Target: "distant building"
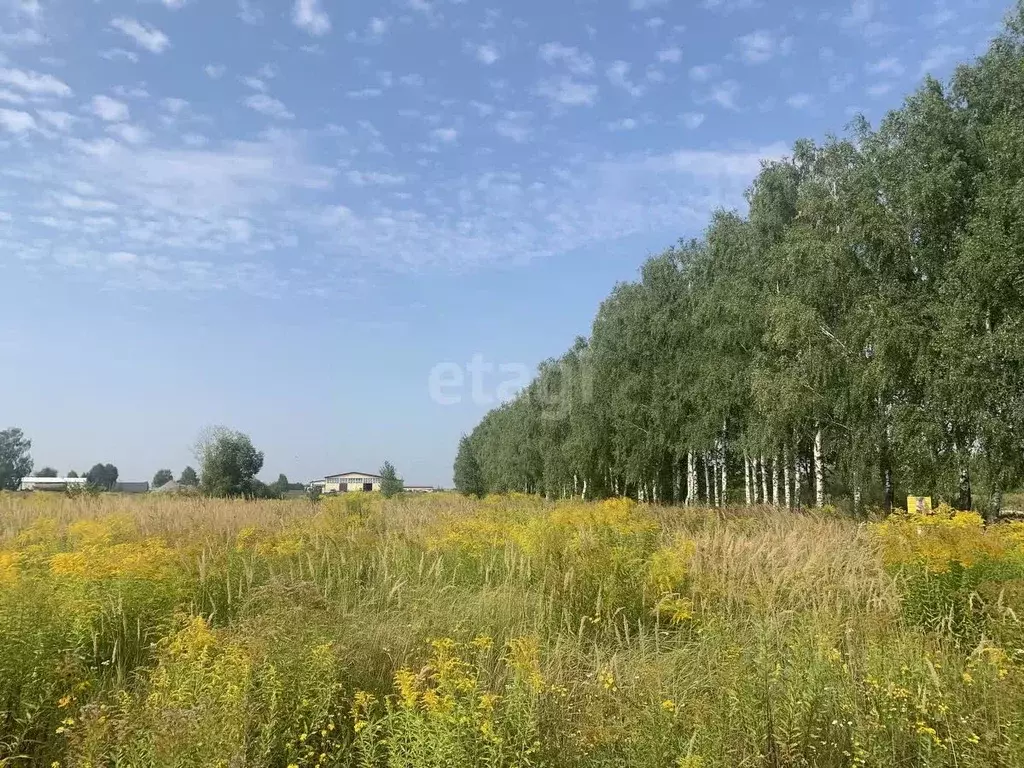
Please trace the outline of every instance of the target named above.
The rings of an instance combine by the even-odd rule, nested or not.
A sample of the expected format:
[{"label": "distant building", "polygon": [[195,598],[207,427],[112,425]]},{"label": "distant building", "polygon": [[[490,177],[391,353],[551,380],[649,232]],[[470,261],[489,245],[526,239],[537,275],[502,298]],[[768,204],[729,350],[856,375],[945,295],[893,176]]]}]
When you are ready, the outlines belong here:
[{"label": "distant building", "polygon": [[405,492],[414,493],[433,493],[438,489],[433,486],[426,486],[406,485],[402,488]]},{"label": "distant building", "polygon": [[71,487],[84,487],[87,482],[87,478],[49,477],[26,477],[21,480],[20,491],[64,491]]},{"label": "distant building", "polygon": [[348,472],[325,476],[322,489],[324,493],[367,492],[380,490],[381,476],[372,474],[360,472]]},{"label": "distant building", "polygon": [[[374,474],[359,472],[347,472],[339,474],[326,476],[323,480],[314,480],[309,484],[308,488],[318,488],[324,493],[368,492],[380,490],[381,476]],[[432,486],[412,485],[404,485],[404,491],[412,493],[427,493],[436,492],[436,488]]]},{"label": "distant building", "polygon": [[143,482],[120,482],[116,483],[113,489],[116,492],[127,494],[137,494],[148,493],[150,489],[150,485],[148,481]]}]

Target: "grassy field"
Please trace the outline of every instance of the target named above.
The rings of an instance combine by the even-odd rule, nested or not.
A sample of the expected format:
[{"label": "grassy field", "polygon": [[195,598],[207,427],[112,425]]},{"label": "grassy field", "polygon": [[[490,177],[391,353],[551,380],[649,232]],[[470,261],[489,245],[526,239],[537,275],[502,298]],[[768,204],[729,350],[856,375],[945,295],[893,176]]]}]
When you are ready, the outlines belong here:
[{"label": "grassy field", "polygon": [[1024,755],[1024,526],[1013,524],[983,528],[977,516],[943,510],[935,518],[899,518],[875,525],[766,509],[721,511],[643,507],[624,500],[552,504],[524,495],[473,501],[449,495],[391,500],[355,495],[310,503],[0,494],[0,766],[677,766],[1021,766]]}]

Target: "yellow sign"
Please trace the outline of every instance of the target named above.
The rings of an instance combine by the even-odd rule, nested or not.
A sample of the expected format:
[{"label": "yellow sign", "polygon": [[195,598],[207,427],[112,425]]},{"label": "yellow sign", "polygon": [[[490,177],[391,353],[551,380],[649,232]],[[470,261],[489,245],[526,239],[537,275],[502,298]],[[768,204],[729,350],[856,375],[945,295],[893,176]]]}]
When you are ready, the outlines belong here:
[{"label": "yellow sign", "polygon": [[907,509],[909,513],[926,514],[933,514],[932,497],[925,497],[907,496]]}]

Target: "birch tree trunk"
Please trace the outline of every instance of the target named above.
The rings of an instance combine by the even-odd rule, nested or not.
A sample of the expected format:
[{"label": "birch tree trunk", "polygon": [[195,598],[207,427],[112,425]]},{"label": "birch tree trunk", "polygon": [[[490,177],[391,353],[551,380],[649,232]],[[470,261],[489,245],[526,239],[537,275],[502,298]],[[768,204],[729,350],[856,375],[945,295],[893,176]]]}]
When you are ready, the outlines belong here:
[{"label": "birch tree trunk", "polygon": [[786,508],[791,508],[790,481],[790,475],[789,452],[788,447],[783,447],[783,466],[784,486],[785,504]]},{"label": "birch tree trunk", "polygon": [[769,503],[767,474],[768,470],[767,464],[763,455],[759,459],[761,470],[761,494],[763,503]]},{"label": "birch tree trunk", "polygon": [[814,460],[815,482],[815,501],[818,508],[824,506],[825,495],[824,494],[824,476],[822,439],[822,430],[817,424],[814,442]]},{"label": "birch tree trunk", "polygon": [[686,490],[686,498],[685,502],[686,506],[693,506],[694,500],[694,491],[696,483],[696,473],[693,452],[688,450],[687,455],[687,467]]},{"label": "birch tree trunk", "polygon": [[778,470],[778,460],[776,456],[771,459],[772,489],[772,503],[777,506],[779,505],[780,501],[779,497]]},{"label": "birch tree trunk", "polygon": [[587,483],[587,479],[585,476],[582,485],[581,500],[586,501]]},{"label": "birch tree trunk", "polygon": [[800,510],[802,502],[802,484],[803,476],[802,471],[801,458],[798,451],[794,457],[794,507]]},{"label": "birch tree trunk", "polygon": [[706,451],[703,456],[705,487],[705,494],[706,504],[711,507],[712,504],[712,489],[710,475],[710,470],[708,453]]},{"label": "birch tree trunk", "polygon": [[714,487],[714,505],[717,507],[721,506],[720,501],[720,465],[719,460],[715,458],[712,465],[712,476]]},{"label": "birch tree trunk", "polygon": [[745,500],[748,507],[752,505],[751,494],[751,461],[748,454],[744,451],[745,483]]}]

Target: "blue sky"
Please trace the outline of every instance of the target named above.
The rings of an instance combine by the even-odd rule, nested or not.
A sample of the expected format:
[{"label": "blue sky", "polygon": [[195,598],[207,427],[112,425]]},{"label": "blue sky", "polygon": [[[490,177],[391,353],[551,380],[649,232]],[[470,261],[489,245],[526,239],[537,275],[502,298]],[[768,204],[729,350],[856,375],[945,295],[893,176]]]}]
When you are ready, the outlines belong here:
[{"label": "blue sky", "polygon": [[[715,206],[737,207],[762,158],[780,156],[796,138],[840,133],[858,111],[875,123],[929,72],[941,77],[985,48],[1010,4],[993,0],[938,2],[722,0],[593,0],[499,3],[476,0],[95,0],[0,0],[0,360],[0,426],[20,425],[33,440],[36,463],[83,470],[99,461],[116,463],[123,479],[146,479],[164,465],[179,473],[201,428],[220,423],[248,432],[266,455],[265,478],[285,471],[294,481],[346,470],[373,471],[388,457],[409,482],[449,484],[456,443],[493,403],[510,370],[530,370],[586,333],[598,304],[618,280],[631,279],[645,257],[682,237],[698,234]],[[439,365],[464,369],[475,359],[507,371],[483,376],[479,387],[449,385],[440,403],[429,385]]]}]

